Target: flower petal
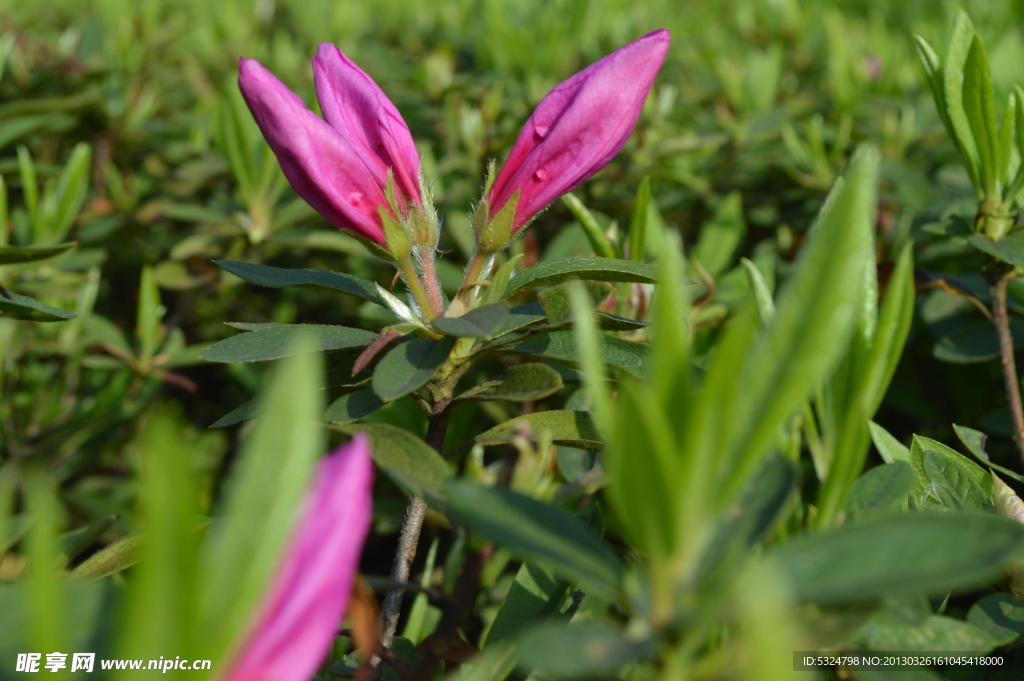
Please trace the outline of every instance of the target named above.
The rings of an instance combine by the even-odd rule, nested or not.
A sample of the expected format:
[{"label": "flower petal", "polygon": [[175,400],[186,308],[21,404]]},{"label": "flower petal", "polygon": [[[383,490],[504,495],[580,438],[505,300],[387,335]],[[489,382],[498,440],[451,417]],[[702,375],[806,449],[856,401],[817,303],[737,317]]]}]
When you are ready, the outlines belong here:
[{"label": "flower petal", "polygon": [[353,231],[386,247],[386,241],[376,206],[386,204],[382,182],[378,184],[374,173],[368,169],[365,156],[323,120],[307,109],[303,101],[255,59],[240,59],[239,87],[254,117],[269,145],[277,156],[285,175],[298,193],[315,209],[337,227]]},{"label": "flower petal", "polygon": [[555,198],[571,190],[600,170],[621,150],[633,130],[651,86],[663,62],[669,46],[669,32],[659,29],[610,54],[557,86],[541,101],[521,132],[487,196],[492,216],[496,214],[517,190],[521,192],[512,229],[513,233]]},{"label": "flower petal", "polygon": [[336,635],[346,609],[363,544],[369,530],[372,510],[373,469],[366,435],[360,435],[322,460],[292,543],[261,608],[257,622],[223,681],[305,681],[312,677]]},{"label": "flower petal", "polygon": [[374,81],[333,44],[322,43],[313,59],[314,78],[318,97],[326,121],[359,152],[374,160],[372,165],[377,181],[383,186],[386,180],[386,168],[392,167],[398,189],[406,196],[420,202],[419,181],[419,155],[408,127],[397,109]]}]

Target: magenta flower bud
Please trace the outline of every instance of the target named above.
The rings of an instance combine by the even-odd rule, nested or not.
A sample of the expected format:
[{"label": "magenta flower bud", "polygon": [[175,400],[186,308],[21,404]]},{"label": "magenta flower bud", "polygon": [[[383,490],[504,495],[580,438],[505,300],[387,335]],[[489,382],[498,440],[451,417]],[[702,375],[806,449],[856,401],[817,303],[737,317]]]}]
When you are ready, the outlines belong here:
[{"label": "magenta flower bud", "polygon": [[359,558],[371,522],[373,470],[366,435],[360,435],[322,460],[292,541],[249,633],[222,681],[305,681],[313,676],[339,630],[352,589]]},{"label": "magenta flower bud", "polygon": [[514,234],[536,214],[559,196],[570,191],[599,171],[621,150],[633,130],[650,89],[667,53],[670,38],[668,30],[659,30],[648,34],[610,54],[558,85],[541,101],[524,127],[486,197],[490,219],[495,217],[518,190],[519,194],[508,237]]},{"label": "magenta flower bud", "polygon": [[254,59],[240,59],[239,87],[261,131],[280,162],[283,172],[300,196],[334,225],[387,248],[389,243],[380,213],[381,207],[393,218],[400,221],[404,216],[392,214],[386,195],[388,169],[392,170],[395,179],[397,208],[404,211],[410,203],[420,205],[419,177],[419,158],[409,130],[397,110],[371,78],[332,45],[323,43],[313,61],[316,89],[326,121],[317,116],[278,79]]}]

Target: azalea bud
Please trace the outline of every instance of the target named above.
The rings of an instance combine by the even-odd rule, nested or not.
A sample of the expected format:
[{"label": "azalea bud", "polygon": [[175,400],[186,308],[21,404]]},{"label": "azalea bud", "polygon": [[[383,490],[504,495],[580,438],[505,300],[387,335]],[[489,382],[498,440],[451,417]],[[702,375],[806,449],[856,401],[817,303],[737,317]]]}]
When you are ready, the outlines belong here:
[{"label": "azalea bud", "polygon": [[361,435],[322,460],[312,489],[297,525],[294,538],[258,613],[255,622],[229,668],[221,677],[222,681],[305,681],[313,676],[334,639],[342,621],[349,600],[362,547],[369,530],[372,511],[373,468],[366,436]]},{"label": "azalea bud", "polygon": [[[372,79],[334,46],[324,43],[313,60],[314,78],[319,101],[326,120],[321,119],[308,109],[299,97],[254,59],[241,59],[240,64],[239,87],[261,131],[280,162],[283,172],[300,196],[334,225],[365,241],[383,248],[394,256],[393,246],[403,249],[403,244],[390,244],[380,208],[384,206],[393,220],[403,224],[409,208],[421,205],[419,178],[419,157],[408,128],[395,107]],[[396,187],[394,201],[389,202],[385,192],[389,176],[393,174]]]},{"label": "azalea bud", "polygon": [[500,248],[541,210],[559,196],[570,191],[604,167],[624,146],[638,119],[644,102],[669,48],[669,31],[659,29],[610,54],[557,86],[541,101],[521,132],[503,166],[487,192],[485,200],[489,213],[488,226],[477,234],[481,248],[492,251]]}]

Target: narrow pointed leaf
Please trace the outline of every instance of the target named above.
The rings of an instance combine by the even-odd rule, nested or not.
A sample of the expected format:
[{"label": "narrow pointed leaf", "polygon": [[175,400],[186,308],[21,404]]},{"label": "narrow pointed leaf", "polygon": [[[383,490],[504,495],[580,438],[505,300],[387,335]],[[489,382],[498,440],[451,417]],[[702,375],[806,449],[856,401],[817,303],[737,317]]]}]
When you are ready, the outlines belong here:
[{"label": "narrow pointed leaf", "polygon": [[415,339],[399,345],[391,350],[378,363],[374,369],[372,384],[374,392],[385,402],[390,402],[421,388],[430,380],[447,359],[456,339],[452,337],[446,337],[438,341],[423,339]]},{"label": "narrow pointed leaf", "polygon": [[301,334],[309,334],[318,350],[327,351],[368,346],[378,335],[368,331],[338,326],[300,324],[277,326],[240,334],[219,342],[202,353],[201,358],[215,362],[253,362],[277,359],[288,355],[294,338]]},{"label": "narrow pointed leaf", "polygon": [[0,265],[24,263],[48,259],[66,252],[77,246],[77,242],[70,242],[52,246],[0,246]]},{"label": "narrow pointed leaf", "polygon": [[[574,333],[567,331],[559,331],[523,341],[502,348],[498,351],[505,354],[515,354],[531,356],[572,367],[576,367],[581,360]],[[626,340],[605,334],[600,334],[599,339],[602,360],[608,365],[639,377],[643,374],[645,363],[649,354],[649,349],[647,345]]]},{"label": "narrow pointed leaf", "polygon": [[652,265],[626,260],[594,256],[569,256],[539,263],[521,272],[510,281],[505,294],[506,298],[522,289],[552,284],[575,279],[615,282],[629,282],[656,283],[656,268]]},{"label": "narrow pointed leaf", "polygon": [[7,316],[28,321],[49,322],[61,321],[76,318],[74,313],[50,306],[25,296],[10,291],[10,299],[0,295],[0,317]]},{"label": "narrow pointed leaf", "polygon": [[509,315],[508,307],[501,303],[494,303],[476,308],[459,317],[453,318],[439,317],[432,322],[433,327],[445,335],[459,337],[484,337],[493,336],[503,325]]},{"label": "narrow pointed leaf", "polygon": [[441,498],[445,481],[451,477],[451,471],[444,459],[421,439],[405,429],[385,423],[356,423],[352,424],[331,426],[336,430],[351,435],[363,432],[369,436],[372,456],[376,464],[398,484],[412,494],[429,498]]},{"label": "narrow pointed leaf", "polygon": [[346,274],[321,270],[305,269],[287,269],[252,263],[221,260],[216,260],[215,263],[225,270],[250,283],[265,287],[280,288],[292,286],[326,289],[350,294],[384,306],[383,300],[377,295],[376,283]]}]

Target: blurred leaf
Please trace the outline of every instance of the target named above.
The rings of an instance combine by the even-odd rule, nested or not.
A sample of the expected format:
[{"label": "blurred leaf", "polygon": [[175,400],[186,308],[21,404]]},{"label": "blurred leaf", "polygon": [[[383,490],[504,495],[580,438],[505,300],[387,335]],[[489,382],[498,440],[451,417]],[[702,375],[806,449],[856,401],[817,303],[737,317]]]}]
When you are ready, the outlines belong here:
[{"label": "blurred leaf", "polygon": [[613,282],[630,282],[655,283],[656,277],[654,266],[645,263],[595,256],[571,256],[541,262],[521,272],[510,281],[505,294],[506,298],[523,289],[552,284],[577,279]]},{"label": "blurred leaf", "polygon": [[201,648],[195,656],[210,659],[223,659],[232,643],[247,631],[247,625],[259,605],[290,538],[317,459],[326,449],[324,433],[320,426],[324,408],[321,395],[322,361],[308,336],[299,336],[287,350],[291,356],[275,368],[254,426],[245,441],[230,477],[219,514],[223,519],[208,531],[199,570],[201,581],[199,592],[198,622],[193,631],[193,643]]},{"label": "blurred leaf", "polygon": [[65,615],[67,604],[67,594],[64,581],[60,579],[55,568],[58,552],[57,538],[64,522],[64,510],[58,499],[58,489],[55,481],[48,471],[41,467],[31,469],[24,475],[23,484],[26,509],[32,521],[25,542],[25,551],[28,561],[24,575],[27,592],[31,606],[27,620],[31,648],[38,650],[65,650],[70,630]]},{"label": "blurred leaf", "polygon": [[421,439],[403,428],[384,423],[358,423],[346,425],[335,425],[333,429],[351,435],[364,432],[369,436],[373,460],[400,486],[410,491],[413,495],[439,499],[445,482],[452,475],[445,460]]},{"label": "blurred leaf", "polygon": [[554,574],[538,565],[526,562],[520,566],[510,589],[488,631],[485,644],[481,647],[489,648],[557,614],[568,596],[572,587],[572,582],[557,578]]},{"label": "blurred leaf", "polygon": [[564,386],[562,378],[556,371],[547,365],[539,363],[526,363],[510,366],[505,380],[482,384],[468,390],[455,399],[459,401],[506,400],[523,402],[541,399],[561,390]]},{"label": "blurred leaf", "polygon": [[894,461],[871,469],[858,478],[851,491],[847,504],[848,512],[860,517],[879,512],[896,510],[906,503],[912,492],[916,481],[913,468],[905,461]]},{"label": "blurred leaf", "polygon": [[[574,333],[570,331],[560,331],[519,342],[500,348],[498,352],[506,354],[520,354],[547,360],[572,367],[577,366],[580,360],[579,349],[576,344]],[[642,375],[649,352],[649,347],[645,344],[638,343],[602,333],[599,339],[602,360],[608,365],[624,371],[635,376]]]},{"label": "blurred leaf", "polygon": [[644,177],[639,186],[634,200],[634,204],[629,227],[629,259],[635,261],[641,261],[645,259],[650,206],[652,202],[651,182],[649,177]]},{"label": "blurred leaf", "polygon": [[449,336],[482,338],[492,336],[502,325],[508,317],[508,309],[503,303],[494,303],[476,308],[457,318],[440,317],[433,320],[432,325],[438,331]]},{"label": "blurred leaf", "polygon": [[77,246],[77,242],[70,242],[53,246],[25,246],[21,247],[5,246],[0,247],[0,265],[23,263],[47,259],[63,253]]},{"label": "blurred leaf", "polygon": [[91,545],[98,540],[101,535],[111,528],[118,519],[118,515],[109,515],[93,522],[86,527],[71,534],[69,542],[62,551],[57,563],[59,568],[63,568],[73,561]]},{"label": "blurred leaf", "polygon": [[693,255],[713,278],[724,271],[732,262],[735,253],[741,245],[746,234],[747,228],[743,216],[742,198],[739,192],[733,191],[724,197],[711,218],[701,226],[699,239],[693,250]]},{"label": "blurred leaf", "polygon": [[[992,323],[985,320],[978,320],[955,328],[952,332],[942,337],[934,346],[933,356],[941,361],[959,364],[975,363],[989,361],[999,357],[999,343],[996,331]],[[1024,319],[1013,315],[1009,321],[1015,348],[1024,347]]]},{"label": "blurred leaf", "polygon": [[1016,640],[1024,631],[1024,599],[1009,593],[991,593],[976,602],[970,609],[966,617],[967,622],[984,631],[999,646],[1008,644]]},{"label": "blurred leaf", "polygon": [[287,356],[291,352],[294,339],[300,335],[309,335],[318,350],[327,351],[368,346],[378,335],[372,332],[339,326],[296,324],[268,327],[267,328],[240,334],[219,342],[205,350],[200,356],[206,360],[216,362],[251,362],[271,360]]},{"label": "blurred leaf", "polygon": [[996,188],[1002,178],[997,165],[1000,155],[998,147],[998,134],[990,69],[985,49],[979,37],[974,34],[963,68],[963,106],[977,149],[980,174],[986,197],[996,199]]},{"label": "blurred leaf", "polygon": [[549,410],[520,416],[509,420],[484,432],[457,449],[461,450],[475,443],[490,446],[506,443],[511,441],[521,428],[528,428],[530,432],[538,436],[544,431],[550,431],[554,444],[598,451],[602,448],[602,443],[590,412],[565,410]]},{"label": "blurred leaf", "polygon": [[377,396],[372,388],[367,388],[344,394],[329,405],[324,419],[331,423],[344,424],[356,421],[372,413],[383,406],[384,402]]},{"label": "blurred leaf", "polygon": [[223,260],[213,261],[225,270],[247,282],[261,286],[276,288],[295,286],[331,290],[350,294],[384,306],[383,300],[378,296],[375,283],[346,274],[313,269],[287,269],[258,264]]},{"label": "blurred leaf", "polygon": [[64,240],[87,197],[91,156],[91,148],[83,141],[75,147],[55,185],[48,185],[40,202],[35,228],[35,243],[39,245],[57,244]]},{"label": "blurred leaf", "polygon": [[985,444],[987,440],[987,436],[982,432],[954,424],[953,428],[959,439],[976,458],[988,467],[996,470],[1020,482],[1024,482],[1024,476],[991,461],[985,449]]},{"label": "blurred leaf", "polygon": [[969,174],[977,190],[981,188],[981,173],[978,149],[971,131],[971,125],[965,110],[964,93],[965,65],[975,34],[975,30],[967,13],[962,9],[957,13],[942,72],[944,85],[943,89],[945,109],[952,129],[951,135],[961,151]]},{"label": "blurred leaf", "polygon": [[423,387],[445,363],[454,345],[456,338],[446,337],[438,341],[423,339],[416,339],[403,343],[392,349],[379,361],[374,370],[372,381],[373,391],[385,402],[390,402]]},{"label": "blurred leaf", "polygon": [[73,577],[84,579],[100,579],[124,570],[136,564],[141,560],[143,553],[143,545],[145,538],[143,534],[134,534],[123,538],[92,555],[76,567],[71,573]]},{"label": "blurred leaf", "polygon": [[7,316],[28,321],[49,322],[62,321],[75,318],[75,313],[55,308],[25,296],[10,291],[10,299],[0,295],[0,317]]},{"label": "blurred leaf", "polygon": [[904,461],[910,464],[910,450],[901,442],[890,434],[889,431],[878,424],[871,421],[866,425],[871,432],[871,439],[874,443],[874,449],[877,449],[882,458],[888,465],[896,461]]},{"label": "blurred leaf", "polygon": [[554,507],[505,488],[489,488],[468,481],[451,479],[445,486],[445,496],[460,520],[472,529],[525,559],[536,560],[558,574],[580,581],[604,597],[611,597],[617,593],[622,566],[615,555],[579,521]]},{"label": "blurred leaf", "polygon": [[760,321],[762,325],[767,325],[774,318],[775,307],[771,292],[760,271],[754,263],[746,258],[741,258],[741,262],[756,303]]},{"label": "blurred leaf", "polygon": [[159,341],[160,323],[162,315],[160,293],[153,276],[152,268],[146,264],[142,269],[139,287],[136,334],[140,343],[139,360],[147,367],[156,352]]},{"label": "blurred leaf", "polygon": [[636,641],[627,638],[623,631],[605,623],[593,622],[583,622],[576,624],[550,623],[533,628],[522,636],[519,648],[521,664],[552,678],[563,679],[581,679],[618,678],[620,669],[624,666],[642,659],[653,653],[656,644],[652,640]]},{"label": "blurred leaf", "polygon": [[969,652],[987,652],[996,646],[996,642],[982,629],[967,622],[939,615],[930,615],[922,622],[910,624],[896,620],[883,613],[869,621],[859,632],[859,645],[871,650],[886,651],[904,651],[964,653]]},{"label": "blurred leaf", "polygon": [[212,428],[224,428],[253,418],[259,413],[260,399],[256,397],[242,404],[220,418],[208,427]]},{"label": "blurred leaf", "polygon": [[576,218],[588,240],[593,251],[599,256],[611,259],[616,257],[615,249],[601,229],[593,215],[579,199],[569,192],[562,197],[562,202]]},{"label": "blurred leaf", "polygon": [[917,474],[917,484],[914,491],[914,501],[920,507],[939,507],[953,510],[972,509],[993,511],[992,495],[993,491],[992,479],[986,471],[959,453],[934,440],[915,435],[911,448],[911,464]]},{"label": "blurred leaf", "polygon": [[968,243],[977,249],[1001,261],[1017,266],[1024,266],[1024,244],[1013,237],[1005,238],[995,241],[978,233],[967,238]]},{"label": "blurred leaf", "polygon": [[799,602],[833,604],[872,600],[901,593],[924,592],[931,595],[943,595],[950,590],[974,588],[998,577],[1009,562],[1019,558],[1024,550],[1024,525],[992,514],[967,511],[942,513],[919,511],[874,518],[791,540],[770,552],[782,568]]}]

